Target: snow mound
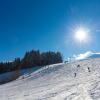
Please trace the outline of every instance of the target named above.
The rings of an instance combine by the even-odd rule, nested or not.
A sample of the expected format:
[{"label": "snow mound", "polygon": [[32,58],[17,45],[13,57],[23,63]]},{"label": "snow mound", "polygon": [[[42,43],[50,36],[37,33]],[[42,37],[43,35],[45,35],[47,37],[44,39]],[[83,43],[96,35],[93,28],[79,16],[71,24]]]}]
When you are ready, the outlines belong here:
[{"label": "snow mound", "polygon": [[98,58],[94,59],[92,59],[80,61],[78,61],[66,64],[62,63],[61,64],[57,64],[46,66],[28,75],[24,75],[26,76],[23,78],[20,77],[20,78],[12,82],[2,85],[0,85],[0,100],[100,100],[100,59]]}]

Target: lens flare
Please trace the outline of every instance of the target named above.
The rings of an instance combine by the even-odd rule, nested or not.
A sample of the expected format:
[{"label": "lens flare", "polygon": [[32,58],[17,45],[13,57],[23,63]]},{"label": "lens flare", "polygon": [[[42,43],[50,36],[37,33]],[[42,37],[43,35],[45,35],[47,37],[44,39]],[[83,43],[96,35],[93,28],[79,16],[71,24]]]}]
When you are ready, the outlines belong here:
[{"label": "lens flare", "polygon": [[88,37],[88,32],[84,29],[81,28],[79,29],[75,32],[75,36],[76,40],[80,41],[81,42],[87,41]]}]

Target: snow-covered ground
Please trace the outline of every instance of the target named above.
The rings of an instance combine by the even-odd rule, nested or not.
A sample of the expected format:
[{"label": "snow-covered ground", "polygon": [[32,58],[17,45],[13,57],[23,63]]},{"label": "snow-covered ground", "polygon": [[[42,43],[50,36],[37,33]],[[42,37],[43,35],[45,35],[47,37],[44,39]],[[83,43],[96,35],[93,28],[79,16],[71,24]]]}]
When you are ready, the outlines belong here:
[{"label": "snow-covered ground", "polygon": [[[0,85],[0,100],[100,100],[100,58],[95,58],[97,59],[92,59],[80,61],[75,62],[67,64],[58,64],[47,66],[36,71],[30,74],[31,75],[22,76],[18,79],[12,82],[6,84]],[[78,66],[79,65],[81,66]]]},{"label": "snow-covered ground", "polygon": [[[16,71],[11,71],[13,72],[8,72],[0,74],[0,85],[11,81],[12,79],[13,81],[14,76],[16,79]],[[24,75],[26,76],[27,74],[32,73],[32,72],[37,70],[38,69],[42,67],[40,66],[35,67],[26,69],[24,69],[20,70],[18,74],[21,76]]]}]

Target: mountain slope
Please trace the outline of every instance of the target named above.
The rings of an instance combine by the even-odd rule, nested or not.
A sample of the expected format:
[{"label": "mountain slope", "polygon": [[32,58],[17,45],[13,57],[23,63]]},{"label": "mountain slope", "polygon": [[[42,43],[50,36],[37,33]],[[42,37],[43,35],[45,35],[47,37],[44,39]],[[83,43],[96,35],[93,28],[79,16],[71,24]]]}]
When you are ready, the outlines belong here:
[{"label": "mountain slope", "polygon": [[0,100],[100,100],[100,59],[98,58],[99,59],[92,59],[81,61],[77,61],[72,63],[66,64],[58,64],[47,66],[38,70],[36,72],[30,73],[32,74],[25,76],[23,79],[23,76],[18,79],[15,81],[2,85],[0,85]]}]

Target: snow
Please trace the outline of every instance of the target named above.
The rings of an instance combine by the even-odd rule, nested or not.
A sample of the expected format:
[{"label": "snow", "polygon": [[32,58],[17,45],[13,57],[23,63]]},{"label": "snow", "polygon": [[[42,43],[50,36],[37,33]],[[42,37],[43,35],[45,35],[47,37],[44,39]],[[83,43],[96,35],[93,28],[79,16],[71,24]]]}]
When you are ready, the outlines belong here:
[{"label": "snow", "polygon": [[77,55],[73,55],[73,58],[76,60],[82,60],[92,58],[100,58],[100,52],[96,52],[88,51],[82,54]]},{"label": "snow", "polygon": [[[14,76],[16,76],[16,71],[11,71],[13,72],[8,72],[0,74],[0,85],[7,82],[11,81]],[[42,67],[40,66],[36,66],[38,67],[35,67],[27,69],[23,69],[19,71],[19,74],[21,75],[20,79],[21,78],[29,76],[30,73],[37,70],[38,69]]]},{"label": "snow", "polygon": [[[0,85],[0,100],[100,100],[100,58],[95,58],[97,59],[91,59],[80,61],[78,61],[66,64],[63,63],[46,66],[30,74],[25,74],[27,75],[22,76],[16,80],[8,83],[6,84]],[[89,73],[88,67],[90,68],[90,72]],[[77,65],[80,65],[80,67],[77,67]],[[75,75],[74,75],[76,72],[76,78]]]}]

